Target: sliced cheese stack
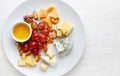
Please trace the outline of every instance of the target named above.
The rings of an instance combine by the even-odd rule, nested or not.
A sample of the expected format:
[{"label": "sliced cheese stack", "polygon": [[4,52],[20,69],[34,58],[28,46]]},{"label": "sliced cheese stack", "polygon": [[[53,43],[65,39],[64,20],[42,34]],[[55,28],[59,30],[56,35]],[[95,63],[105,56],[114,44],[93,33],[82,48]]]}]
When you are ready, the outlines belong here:
[{"label": "sliced cheese stack", "polygon": [[57,30],[58,28],[57,33],[58,38],[59,37],[62,37],[62,34],[66,36],[68,36],[72,30],[73,28],[73,26],[67,21],[63,21],[61,25],[59,24],[57,24]]},{"label": "sliced cheese stack", "polygon": [[41,56],[42,61],[43,60],[40,66],[40,70],[42,71],[46,71],[48,66],[51,65],[49,66],[55,67],[57,64],[57,60],[53,52],[52,51],[49,51],[45,52],[45,54],[47,56]]},{"label": "sliced cheese stack", "polygon": [[32,67],[36,65],[36,63],[35,59],[30,56],[26,56],[25,53],[23,53],[21,59],[18,60],[18,65],[21,66],[25,66],[23,67],[28,66]]}]

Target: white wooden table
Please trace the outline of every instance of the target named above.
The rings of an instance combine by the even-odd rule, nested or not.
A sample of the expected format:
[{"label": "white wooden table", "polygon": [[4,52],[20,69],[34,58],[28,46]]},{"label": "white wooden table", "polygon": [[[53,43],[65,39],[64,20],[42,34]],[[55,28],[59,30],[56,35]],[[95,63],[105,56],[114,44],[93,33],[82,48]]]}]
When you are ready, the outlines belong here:
[{"label": "white wooden table", "polygon": [[[87,43],[86,48],[84,54],[82,58],[79,62],[74,69],[64,76],[120,76],[120,0],[63,0],[67,3],[73,7],[77,12],[80,15],[81,19],[83,22],[86,33]],[[24,76],[14,69],[8,61],[5,55],[2,45],[2,30],[5,30],[5,26],[3,24],[7,17],[13,9],[25,0],[0,0],[0,44],[0,76]]]}]

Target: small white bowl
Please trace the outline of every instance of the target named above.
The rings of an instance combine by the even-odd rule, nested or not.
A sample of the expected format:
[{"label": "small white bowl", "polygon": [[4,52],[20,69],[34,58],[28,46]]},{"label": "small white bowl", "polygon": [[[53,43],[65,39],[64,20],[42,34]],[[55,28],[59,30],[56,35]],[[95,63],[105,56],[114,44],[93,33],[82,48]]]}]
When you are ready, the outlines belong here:
[{"label": "small white bowl", "polygon": [[[18,42],[24,42],[28,40],[28,38],[29,40],[32,34],[32,30],[29,24],[25,22],[19,22],[17,23],[13,26],[12,31],[11,33],[14,40]],[[16,25],[17,27],[18,24],[22,24],[21,23],[25,24],[27,27],[28,25],[28,27],[30,31],[29,35],[26,39],[22,40],[19,39],[15,37],[13,31]]]}]

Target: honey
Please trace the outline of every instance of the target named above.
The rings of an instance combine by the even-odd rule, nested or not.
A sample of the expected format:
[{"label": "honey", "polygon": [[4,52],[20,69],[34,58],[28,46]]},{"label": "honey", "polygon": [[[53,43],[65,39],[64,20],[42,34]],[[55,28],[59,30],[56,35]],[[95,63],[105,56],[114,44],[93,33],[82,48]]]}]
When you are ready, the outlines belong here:
[{"label": "honey", "polygon": [[23,23],[19,23],[15,25],[13,29],[13,33],[15,37],[19,40],[23,40],[27,39],[30,34],[30,30],[27,24]]}]

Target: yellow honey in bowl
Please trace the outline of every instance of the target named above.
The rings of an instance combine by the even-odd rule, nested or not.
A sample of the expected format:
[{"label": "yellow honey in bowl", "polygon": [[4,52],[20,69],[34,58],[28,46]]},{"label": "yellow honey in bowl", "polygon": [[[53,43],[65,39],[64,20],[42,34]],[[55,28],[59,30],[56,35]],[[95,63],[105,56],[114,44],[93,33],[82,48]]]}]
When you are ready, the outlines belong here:
[{"label": "yellow honey in bowl", "polygon": [[24,40],[27,39],[30,33],[30,30],[27,24],[21,22],[21,23],[16,24],[13,29],[13,33],[16,38],[20,40]]}]

